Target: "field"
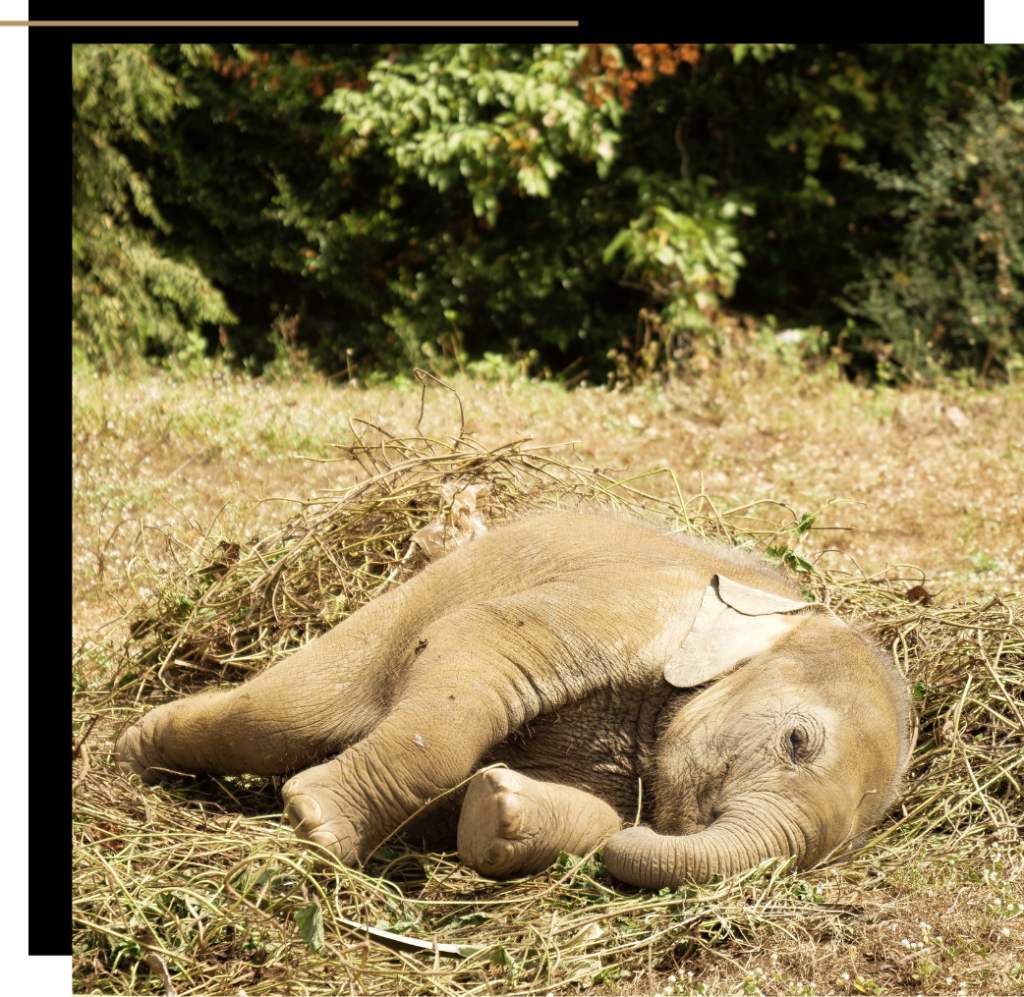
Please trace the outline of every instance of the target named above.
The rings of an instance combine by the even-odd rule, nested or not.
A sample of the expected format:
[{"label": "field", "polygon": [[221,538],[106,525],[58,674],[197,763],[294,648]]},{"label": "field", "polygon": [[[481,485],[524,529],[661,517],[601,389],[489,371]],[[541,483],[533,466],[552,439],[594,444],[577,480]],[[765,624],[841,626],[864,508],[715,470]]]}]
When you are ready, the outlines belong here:
[{"label": "field", "polygon": [[[166,374],[131,380],[76,375],[73,385],[73,634],[74,986],[77,993],[505,993],[1024,994],[1024,859],[1021,854],[1024,764],[1024,390],[865,388],[828,375],[734,367],[693,380],[612,392],[502,376],[450,378],[458,396],[432,384],[422,414],[420,385],[339,386],[310,381],[272,384],[220,375],[179,381]],[[438,455],[460,430],[460,402],[466,431],[481,449],[480,470],[449,462],[453,475],[493,474],[496,447],[530,435],[502,467],[530,471],[507,498],[541,499],[568,481],[582,495],[627,503],[677,527],[790,547],[819,572],[806,582],[844,617],[866,623],[913,683],[921,730],[907,792],[866,849],[836,867],[797,874],[769,866],[725,882],[654,896],[613,889],[598,858],[570,859],[543,876],[501,886],[477,878],[450,856],[418,856],[393,841],[364,872],[312,873],[280,821],[280,799],[271,779],[177,780],[146,788],[115,774],[110,756],[116,731],[179,690],[243,676],[152,637],[147,645],[139,621],[159,617],[196,628],[187,588],[201,572],[227,577],[254,537],[268,537],[317,495],[324,504],[380,467],[382,434],[433,439]],[[259,667],[329,618],[319,604],[260,637],[260,651],[246,667]],[[403,951],[352,929],[354,922],[414,939]],[[362,574],[355,603],[383,582],[379,568]],[[332,445],[355,443],[357,432],[368,446],[361,463]],[[439,477],[421,485],[437,502]]]}]

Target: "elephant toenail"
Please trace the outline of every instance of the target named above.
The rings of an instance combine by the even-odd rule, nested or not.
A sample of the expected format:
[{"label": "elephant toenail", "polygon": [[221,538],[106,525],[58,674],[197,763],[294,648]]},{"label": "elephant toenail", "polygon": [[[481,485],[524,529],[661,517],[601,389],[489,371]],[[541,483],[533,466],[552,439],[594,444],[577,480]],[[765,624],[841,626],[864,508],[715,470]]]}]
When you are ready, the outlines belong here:
[{"label": "elephant toenail", "polygon": [[319,830],[313,832],[308,836],[308,840],[312,843],[332,852],[338,850],[339,841],[338,836],[328,831]]},{"label": "elephant toenail", "polygon": [[299,795],[290,800],[286,808],[285,813],[293,829],[298,833],[303,833],[307,829],[315,828],[322,823],[322,811],[318,802],[312,797],[305,795]]}]

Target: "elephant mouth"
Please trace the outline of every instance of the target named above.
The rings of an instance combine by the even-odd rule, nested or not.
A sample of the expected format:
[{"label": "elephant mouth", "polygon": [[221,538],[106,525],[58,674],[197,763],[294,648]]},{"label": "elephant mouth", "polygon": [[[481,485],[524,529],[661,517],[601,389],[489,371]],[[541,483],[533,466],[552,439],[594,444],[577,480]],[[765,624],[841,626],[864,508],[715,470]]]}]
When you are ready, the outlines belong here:
[{"label": "elephant mouth", "polygon": [[686,763],[673,765],[672,776],[667,776],[662,766],[654,771],[655,825],[660,834],[689,835],[704,831],[724,815],[724,796],[732,766],[728,760],[721,759],[713,766],[705,765],[706,759],[696,759],[691,752]]}]

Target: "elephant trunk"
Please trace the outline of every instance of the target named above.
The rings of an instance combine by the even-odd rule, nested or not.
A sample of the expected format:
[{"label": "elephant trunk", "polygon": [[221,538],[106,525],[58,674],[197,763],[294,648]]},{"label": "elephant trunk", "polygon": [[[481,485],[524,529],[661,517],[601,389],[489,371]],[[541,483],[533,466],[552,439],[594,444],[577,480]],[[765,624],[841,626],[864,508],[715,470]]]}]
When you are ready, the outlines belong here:
[{"label": "elephant trunk", "polygon": [[801,836],[776,824],[723,818],[701,832],[683,836],[661,835],[646,827],[627,828],[612,836],[604,847],[604,861],[609,872],[624,882],[646,888],[658,889],[667,886],[674,889],[687,882],[706,882],[715,875],[728,876],[757,865],[769,858],[795,856],[800,859],[804,850]]}]

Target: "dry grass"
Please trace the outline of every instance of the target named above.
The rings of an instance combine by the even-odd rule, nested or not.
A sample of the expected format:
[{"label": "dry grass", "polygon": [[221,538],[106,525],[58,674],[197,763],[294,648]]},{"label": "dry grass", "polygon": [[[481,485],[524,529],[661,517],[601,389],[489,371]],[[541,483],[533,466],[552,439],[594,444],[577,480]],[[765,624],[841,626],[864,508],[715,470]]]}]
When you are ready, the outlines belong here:
[{"label": "dry grass", "polygon": [[[1019,843],[1024,811],[1024,604],[1008,590],[1019,585],[1020,448],[1011,431],[1022,401],[1010,391],[985,402],[954,396],[871,393],[833,385],[767,383],[756,389],[723,378],[627,395],[561,391],[546,385],[459,383],[473,436],[457,445],[459,415],[450,398],[432,401],[416,434],[419,390],[330,391],[316,386],[263,387],[228,380],[203,383],[76,381],[75,389],[74,985],[76,992],[165,993],[165,978],[180,993],[749,993],[1024,993],[1024,864]],[[795,875],[771,864],[725,882],[655,895],[615,889],[597,859],[568,859],[544,876],[504,885],[482,881],[450,855],[420,855],[392,840],[363,871],[313,872],[282,821],[275,781],[240,778],[182,780],[148,788],[113,773],[109,755],[116,731],[157,703],[266,665],[418,567],[412,532],[446,513],[443,482],[482,484],[481,511],[494,522],[529,504],[618,502],[672,526],[766,546],[785,540],[820,567],[805,583],[844,617],[867,626],[890,652],[916,692],[920,730],[912,770],[899,806],[863,849],[838,866]],[[954,552],[920,570],[886,564],[894,534],[853,534],[846,556],[825,553],[817,532],[796,535],[800,514],[825,506],[816,525],[838,525],[822,458],[836,442],[885,466],[915,432],[920,459],[876,480],[848,471],[867,488],[869,521],[904,531],[911,515],[931,524],[931,549]],[[927,455],[939,456],[934,471],[974,468],[967,490],[976,510],[970,536],[950,539],[939,509],[961,496],[931,496]],[[905,592],[943,570],[946,589],[931,605],[908,602]],[[400,951],[352,925],[382,928],[421,941],[420,950]],[[774,475],[790,475],[789,506],[767,502]],[[582,463],[568,449],[536,449],[556,436],[581,439]],[[405,439],[380,446],[381,432],[346,422],[357,414]],[[277,493],[289,499],[291,518],[260,497]],[[888,488],[896,505],[880,515],[878,491]],[[500,445],[530,427],[539,440]],[[301,465],[286,456],[295,450],[320,459]],[[978,550],[999,565],[978,568]],[[666,454],[677,471],[657,473]],[[945,414],[954,404],[968,422]]]}]

